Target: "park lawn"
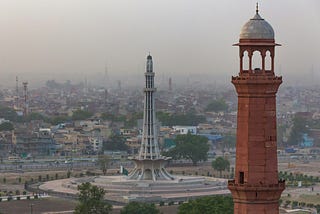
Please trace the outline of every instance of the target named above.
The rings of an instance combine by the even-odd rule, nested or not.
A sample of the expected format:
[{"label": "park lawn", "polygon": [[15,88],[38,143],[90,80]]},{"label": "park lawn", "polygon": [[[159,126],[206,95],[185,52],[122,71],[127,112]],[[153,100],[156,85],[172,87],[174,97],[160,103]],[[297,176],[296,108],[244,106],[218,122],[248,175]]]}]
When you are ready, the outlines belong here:
[{"label": "park lawn", "polygon": [[319,204],[320,206],[320,195],[311,195],[303,194],[299,196],[298,201],[301,202],[305,202],[306,204],[310,203],[312,204],[316,204],[314,205]]},{"label": "park lawn", "polygon": [[291,201],[305,202],[307,204],[312,204],[316,205],[319,204],[320,206],[320,195],[313,195],[304,194],[297,196],[293,197],[289,197],[285,196],[286,197],[281,197],[281,198],[284,202],[288,200]]}]

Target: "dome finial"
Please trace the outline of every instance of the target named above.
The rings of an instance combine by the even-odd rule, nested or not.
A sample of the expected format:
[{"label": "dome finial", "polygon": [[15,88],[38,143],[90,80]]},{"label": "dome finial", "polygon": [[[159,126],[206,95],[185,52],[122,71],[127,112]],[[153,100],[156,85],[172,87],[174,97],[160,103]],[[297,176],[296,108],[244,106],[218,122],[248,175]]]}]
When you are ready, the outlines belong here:
[{"label": "dome finial", "polygon": [[259,5],[257,1],[256,6],[256,13],[260,12],[259,11]]}]

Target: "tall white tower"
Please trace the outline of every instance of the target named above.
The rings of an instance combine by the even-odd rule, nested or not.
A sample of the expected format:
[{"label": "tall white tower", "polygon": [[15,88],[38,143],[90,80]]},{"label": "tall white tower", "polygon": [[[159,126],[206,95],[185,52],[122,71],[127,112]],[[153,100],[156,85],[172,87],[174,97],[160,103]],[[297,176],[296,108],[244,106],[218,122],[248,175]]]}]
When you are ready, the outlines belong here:
[{"label": "tall white tower", "polygon": [[144,101],[144,108],[143,129],[141,146],[140,151],[138,157],[132,159],[134,160],[136,166],[129,175],[129,179],[144,180],[172,180],[175,178],[165,170],[165,163],[171,158],[162,156],[160,154],[158,142],[157,123],[155,113],[155,101],[154,94],[156,90],[154,86],[154,78],[155,74],[153,71],[153,64],[151,55],[148,55],[147,60],[145,76]]}]

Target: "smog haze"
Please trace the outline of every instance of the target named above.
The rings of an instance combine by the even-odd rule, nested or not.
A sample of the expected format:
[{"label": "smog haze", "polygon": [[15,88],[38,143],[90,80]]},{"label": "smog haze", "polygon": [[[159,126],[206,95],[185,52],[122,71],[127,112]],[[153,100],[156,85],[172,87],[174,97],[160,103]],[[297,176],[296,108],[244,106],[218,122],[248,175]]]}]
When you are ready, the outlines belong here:
[{"label": "smog haze", "polygon": [[[49,79],[64,81],[68,79],[74,82],[82,81],[86,78],[93,84],[100,84],[104,78],[112,82],[121,78],[124,84],[136,84],[135,81],[143,78],[146,56],[150,51],[154,60],[154,68],[159,80],[171,77],[177,81],[182,81],[186,78],[194,78],[200,81],[213,82],[217,81],[224,84],[230,84],[230,77],[238,73],[239,60],[237,47],[232,47],[238,40],[241,27],[254,15],[256,1],[250,0],[237,1],[233,0],[218,1],[208,0],[197,1],[193,0],[108,0],[104,1],[94,0],[30,0],[26,1],[12,0],[2,0],[0,4],[0,63],[1,85],[14,86],[16,76],[33,84],[42,84]],[[276,42],[283,45],[276,49],[276,73],[284,76],[284,84],[306,83],[316,83],[320,78],[320,56],[319,52],[320,44],[320,2],[316,0],[299,1],[285,0],[281,1],[272,0],[268,1],[259,1],[261,16],[271,24],[275,32]],[[303,77],[303,81],[298,80]]]}]

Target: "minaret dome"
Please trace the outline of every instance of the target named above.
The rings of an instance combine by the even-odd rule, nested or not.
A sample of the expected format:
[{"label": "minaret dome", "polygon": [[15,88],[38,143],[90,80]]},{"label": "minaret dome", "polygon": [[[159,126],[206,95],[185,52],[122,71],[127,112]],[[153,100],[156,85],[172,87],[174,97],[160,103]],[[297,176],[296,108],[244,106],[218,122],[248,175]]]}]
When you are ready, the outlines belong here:
[{"label": "minaret dome", "polygon": [[274,39],[274,31],[271,25],[261,17],[259,13],[258,5],[257,3],[256,12],[256,13],[253,18],[250,19],[242,28],[240,34],[240,39]]}]

